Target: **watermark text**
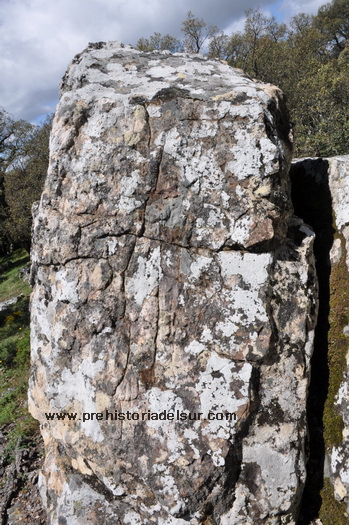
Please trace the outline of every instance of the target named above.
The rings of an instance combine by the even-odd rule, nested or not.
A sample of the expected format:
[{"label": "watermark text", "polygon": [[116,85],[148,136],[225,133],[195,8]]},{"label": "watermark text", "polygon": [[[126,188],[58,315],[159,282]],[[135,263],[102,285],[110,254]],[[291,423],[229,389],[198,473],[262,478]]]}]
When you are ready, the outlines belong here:
[{"label": "watermark text", "polygon": [[237,416],[235,412],[209,412],[205,414],[202,412],[190,412],[177,410],[171,411],[164,410],[160,412],[153,412],[149,411],[143,412],[135,412],[127,411],[123,412],[119,411],[112,411],[106,410],[103,412],[85,412],[80,415],[78,413],[60,412],[45,413],[46,420],[52,420],[83,421],[83,422],[95,420],[100,421],[152,421],[156,420],[167,421],[198,421],[202,420],[217,421],[237,421]]}]

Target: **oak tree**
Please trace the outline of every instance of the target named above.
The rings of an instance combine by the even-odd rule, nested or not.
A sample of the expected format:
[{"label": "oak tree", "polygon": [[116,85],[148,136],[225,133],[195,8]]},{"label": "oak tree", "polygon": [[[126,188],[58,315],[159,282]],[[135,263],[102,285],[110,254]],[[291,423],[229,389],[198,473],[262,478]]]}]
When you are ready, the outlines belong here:
[{"label": "oak tree", "polygon": [[186,51],[190,53],[199,53],[207,40],[213,38],[217,34],[218,30],[217,26],[212,25],[208,25],[202,18],[198,18],[190,11],[188,11],[187,17],[183,22],[181,28],[184,35],[184,46]]}]

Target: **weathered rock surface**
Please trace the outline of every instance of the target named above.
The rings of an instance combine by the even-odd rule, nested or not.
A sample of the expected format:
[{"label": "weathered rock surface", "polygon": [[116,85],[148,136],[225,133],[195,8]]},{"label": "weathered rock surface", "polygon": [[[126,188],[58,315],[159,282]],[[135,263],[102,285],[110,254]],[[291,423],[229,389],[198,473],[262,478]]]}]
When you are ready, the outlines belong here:
[{"label": "weathered rock surface", "polygon": [[[316,287],[312,252],[313,232],[291,214],[288,175],[290,156],[289,129],[281,93],[275,87],[257,84],[226,65],[197,56],[142,53],[115,43],[92,45],[74,59],[64,79],[53,128],[49,174],[35,221],[33,247],[32,343],[31,412],[41,422],[47,455],[40,481],[51,524],[221,524],[295,524],[305,476],[306,394],[314,328]],[[46,419],[48,413],[70,413],[72,417]]]}]

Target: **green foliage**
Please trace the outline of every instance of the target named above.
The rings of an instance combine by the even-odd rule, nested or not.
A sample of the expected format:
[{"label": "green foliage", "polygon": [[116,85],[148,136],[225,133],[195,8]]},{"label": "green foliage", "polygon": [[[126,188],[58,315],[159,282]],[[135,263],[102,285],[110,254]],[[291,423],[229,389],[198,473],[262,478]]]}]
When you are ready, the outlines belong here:
[{"label": "green foliage", "polygon": [[[0,425],[12,423],[14,419],[23,399],[23,395],[26,394],[27,388],[27,375],[26,373],[24,382],[17,374],[10,374],[6,372],[2,374],[0,384],[0,391],[1,395],[0,400]],[[23,410],[20,410],[21,414],[23,414]],[[19,397],[21,401],[19,404]]]},{"label": "green foliage", "polygon": [[337,55],[344,49],[349,36],[349,5],[348,0],[333,0],[333,1],[320,7],[317,15],[315,19],[315,24],[331,46],[332,51],[334,55]]},{"label": "green foliage", "polygon": [[184,35],[184,47],[187,52],[192,53],[199,53],[205,42],[210,39],[214,37],[218,30],[216,26],[209,25],[202,19],[197,18],[191,11],[188,10],[187,17],[182,24],[181,29]]},{"label": "green foliage", "polygon": [[148,38],[143,37],[138,40],[136,48],[142,51],[148,52],[158,50],[160,51],[167,50],[173,53],[179,52],[183,52],[183,44],[177,39],[168,34],[162,36],[161,33],[156,32]]},{"label": "green foliage", "polygon": [[245,56],[244,69],[249,72],[255,77],[259,78],[273,76],[273,71],[269,73],[270,66],[274,66],[272,54],[276,55],[275,58],[278,59],[278,54],[279,44],[286,35],[286,25],[277,23],[274,17],[269,17],[265,16],[257,9],[250,9],[246,11],[246,18],[244,35],[244,39],[248,44],[248,52]]},{"label": "green foliage", "polygon": [[[209,45],[209,49],[208,54],[209,58],[218,58],[225,61],[232,60],[234,56],[235,50],[234,44],[231,38],[226,34],[222,31],[221,33],[217,34],[210,40]],[[237,47],[239,47],[239,43],[236,43]]]},{"label": "green foliage", "polygon": [[24,157],[25,153],[26,145],[28,138],[36,127],[31,124],[23,120],[16,121],[2,108],[0,108],[0,171],[3,175],[11,165]]},{"label": "green foliage", "polygon": [[17,336],[8,337],[3,341],[0,342],[0,366],[10,367],[13,363],[16,354],[17,346]]},{"label": "green foliage", "polygon": [[291,72],[290,78],[279,84],[288,96],[288,103],[295,129],[296,145],[296,156],[328,156],[347,153],[348,149],[348,127],[349,113],[347,101],[348,71],[344,54],[340,60],[331,56],[328,42],[313,23],[292,34],[289,39],[290,49],[289,71]]},{"label": "green foliage", "polygon": [[[12,367],[28,365],[29,361],[30,334],[28,324],[29,324],[28,305],[27,309],[23,311],[18,312],[18,317],[16,318],[10,315],[5,321],[5,325],[0,324],[0,367],[8,368]],[[11,321],[7,322],[10,317]]]},{"label": "green foliage", "polygon": [[5,198],[4,179],[4,175],[8,153],[8,144],[12,134],[13,122],[9,115],[4,109],[0,108],[0,254],[4,254],[8,251],[10,244],[10,240],[5,225],[5,221],[7,217],[7,206]]},{"label": "green foliage", "polygon": [[22,120],[15,122],[8,113],[0,108],[0,256],[10,252],[13,248],[22,247],[29,249],[31,232],[31,207],[34,201],[40,198],[48,166],[49,150],[49,135],[51,127],[52,117],[48,118],[41,126],[34,126]]},{"label": "green foliage", "polygon": [[33,127],[22,138],[20,152],[17,156],[7,168],[4,185],[5,193],[5,199],[7,207],[7,218],[5,224],[6,230],[11,240],[12,248],[22,247],[28,250],[30,250],[32,217],[31,210],[33,202],[40,199],[47,171],[49,159],[49,139],[52,121],[50,116],[41,126]]},{"label": "green foliage", "polygon": [[30,363],[30,330],[28,325],[22,332],[20,337],[17,340],[16,355],[14,359],[14,364],[17,368],[22,369],[29,369]]},{"label": "green foliage", "polygon": [[262,14],[259,9],[250,9],[245,12],[246,19],[243,33],[234,33],[229,36],[223,33],[214,36],[211,40],[209,46],[209,56],[213,58],[215,57],[227,60],[234,67],[242,69],[253,77],[257,77],[265,81],[278,76],[284,78],[285,72],[284,64],[287,56],[284,42],[287,35],[287,28],[285,24],[278,24],[274,17],[268,17]]}]

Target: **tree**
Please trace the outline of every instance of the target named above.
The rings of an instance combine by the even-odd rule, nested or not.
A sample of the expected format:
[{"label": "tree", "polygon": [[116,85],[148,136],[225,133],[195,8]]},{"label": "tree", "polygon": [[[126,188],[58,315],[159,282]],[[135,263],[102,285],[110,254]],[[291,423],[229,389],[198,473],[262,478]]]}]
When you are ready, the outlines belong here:
[{"label": "tree", "polygon": [[11,242],[7,231],[6,230],[5,222],[8,217],[8,209],[5,197],[4,176],[9,156],[10,140],[13,134],[14,122],[8,113],[2,108],[0,108],[0,254],[2,255],[6,254],[9,250]]},{"label": "tree", "polygon": [[218,58],[222,60],[229,60],[231,57],[230,48],[229,43],[230,45],[230,39],[228,35],[223,32],[219,34],[214,36],[211,40],[209,44],[209,49],[208,56],[211,58]]},{"label": "tree", "polygon": [[186,20],[182,24],[181,29],[185,36],[184,41],[184,46],[186,51],[190,53],[199,53],[202,47],[206,40],[214,37],[218,31],[218,28],[215,26],[208,26],[205,21],[194,16],[194,14],[190,11],[188,11]]},{"label": "tree", "polygon": [[267,59],[270,63],[270,57],[268,57],[274,45],[286,35],[286,26],[283,24],[278,24],[273,16],[269,17],[262,14],[260,10],[257,8],[255,9],[250,9],[245,12],[246,16],[244,31],[244,37],[247,41],[249,50],[246,67],[252,72],[253,76],[260,78],[263,71],[263,63]]},{"label": "tree", "polygon": [[344,48],[349,37],[349,0],[333,0],[332,2],[320,7],[318,13],[314,19],[315,25],[327,39],[332,48],[333,54],[337,57]]},{"label": "tree", "polygon": [[303,13],[299,13],[293,17],[290,24],[293,30],[297,33],[301,33],[305,30],[311,26],[313,20],[313,16]]},{"label": "tree", "polygon": [[3,174],[14,160],[24,154],[24,144],[27,140],[27,138],[34,126],[23,120],[15,121],[4,109],[0,108],[0,170]]},{"label": "tree", "polygon": [[349,120],[349,66],[342,54],[346,52],[344,49],[337,61],[335,58],[321,65],[313,75],[305,78],[299,82],[297,90],[301,97],[294,109],[294,114],[296,121],[297,153],[301,155],[316,156],[329,156],[341,154],[348,152]]},{"label": "tree", "polygon": [[33,203],[40,198],[47,172],[49,157],[49,139],[52,122],[52,116],[49,116],[41,126],[35,126],[22,140],[21,154],[7,171],[5,179],[5,196],[8,207],[8,218],[5,224],[14,248],[23,247],[29,251],[31,239],[31,226],[32,222],[31,209]]},{"label": "tree", "polygon": [[242,69],[247,72],[247,60],[249,53],[249,45],[243,33],[235,33],[229,36],[223,32],[218,35],[216,35],[210,40],[208,57],[213,58],[217,58],[228,61],[231,65]]},{"label": "tree", "polygon": [[228,60],[231,66],[242,69],[251,76],[267,82],[272,82],[274,78],[281,77],[280,66],[283,61],[283,55],[285,55],[285,42],[287,39],[287,28],[285,24],[278,24],[274,17],[265,16],[259,9],[250,9],[245,12],[246,18],[243,33],[238,32],[233,34],[229,37],[223,33],[212,38],[209,49],[209,55],[212,57],[216,56]]},{"label": "tree", "polygon": [[183,44],[177,39],[169,34],[161,35],[161,33],[156,32],[148,38],[141,37],[138,41],[136,47],[141,51],[149,52],[151,51],[158,50],[160,51],[167,50],[173,53],[179,52],[183,52]]},{"label": "tree", "polygon": [[2,159],[3,153],[6,147],[6,144],[8,140],[11,136],[13,132],[13,124],[14,124],[13,120],[7,112],[2,108],[0,108],[0,150],[1,156],[0,160]]},{"label": "tree", "polygon": [[4,174],[4,184],[6,207],[6,215],[3,225],[12,248],[23,247],[29,251],[31,239],[31,226],[32,222],[31,209],[33,202],[40,198],[47,171],[49,156],[49,138],[53,116],[49,116],[41,126],[34,126],[22,121],[15,122],[11,143],[17,147],[11,157],[11,162],[7,162],[6,170]]}]

